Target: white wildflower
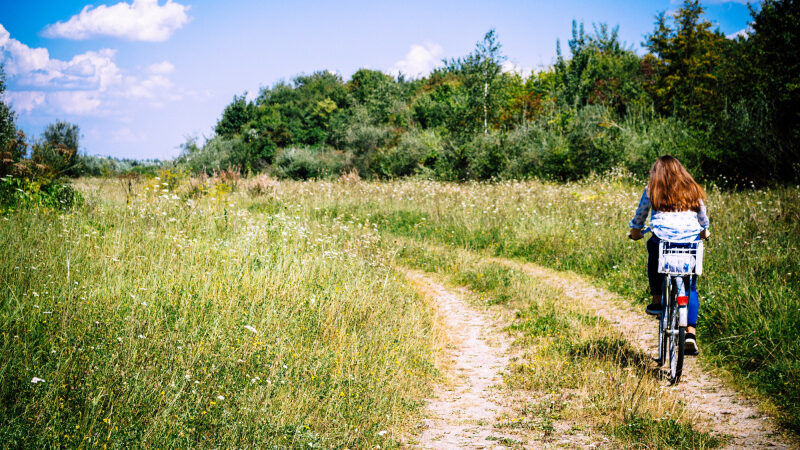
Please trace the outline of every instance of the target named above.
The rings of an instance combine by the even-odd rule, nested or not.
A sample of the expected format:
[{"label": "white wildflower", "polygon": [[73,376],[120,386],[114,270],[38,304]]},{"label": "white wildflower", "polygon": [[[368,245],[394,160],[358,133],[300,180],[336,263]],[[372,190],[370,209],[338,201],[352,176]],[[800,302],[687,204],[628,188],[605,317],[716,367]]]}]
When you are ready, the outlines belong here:
[{"label": "white wildflower", "polygon": [[45,380],[37,377],[33,377],[31,381],[32,384],[36,384],[45,382]]}]

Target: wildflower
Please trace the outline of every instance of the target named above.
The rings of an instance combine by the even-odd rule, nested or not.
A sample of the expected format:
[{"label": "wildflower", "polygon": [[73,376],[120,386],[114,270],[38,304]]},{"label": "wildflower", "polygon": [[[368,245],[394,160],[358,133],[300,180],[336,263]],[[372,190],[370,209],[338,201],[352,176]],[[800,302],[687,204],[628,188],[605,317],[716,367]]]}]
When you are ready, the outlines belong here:
[{"label": "wildflower", "polygon": [[223,401],[225,399],[224,396],[220,395],[218,395],[217,398],[221,401]]},{"label": "wildflower", "polygon": [[377,433],[377,434],[382,437],[387,434],[387,431],[386,430],[382,430]]},{"label": "wildflower", "polygon": [[45,382],[45,380],[37,377],[33,377],[31,381],[32,384],[36,384]]}]

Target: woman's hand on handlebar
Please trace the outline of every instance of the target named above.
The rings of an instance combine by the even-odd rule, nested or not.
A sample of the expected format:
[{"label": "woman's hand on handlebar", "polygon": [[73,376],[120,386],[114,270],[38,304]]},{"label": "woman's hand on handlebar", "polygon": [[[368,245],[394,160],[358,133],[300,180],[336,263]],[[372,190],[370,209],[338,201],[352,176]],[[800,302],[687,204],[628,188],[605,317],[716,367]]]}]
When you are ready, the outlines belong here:
[{"label": "woman's hand on handlebar", "polygon": [[633,228],[631,228],[629,233],[628,236],[629,238],[635,241],[642,239],[644,236],[641,229]]}]

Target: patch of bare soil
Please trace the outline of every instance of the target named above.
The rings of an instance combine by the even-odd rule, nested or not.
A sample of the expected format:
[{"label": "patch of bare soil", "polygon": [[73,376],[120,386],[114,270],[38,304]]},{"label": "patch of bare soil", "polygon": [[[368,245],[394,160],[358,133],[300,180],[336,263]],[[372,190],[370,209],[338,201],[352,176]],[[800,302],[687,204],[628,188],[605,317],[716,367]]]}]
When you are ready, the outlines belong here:
[{"label": "patch of bare soil", "polygon": [[[691,421],[702,429],[729,437],[728,444],[729,448],[800,448],[795,436],[780,431],[770,418],[760,411],[755,401],[727,387],[717,376],[702,369],[694,357],[686,357],[681,381],[675,386],[663,388],[677,390],[684,398],[689,410],[695,413]],[[604,318],[620,331],[627,340],[648,354],[655,355],[657,326],[654,319],[633,308],[628,302],[601,288],[594,286],[588,281],[575,274],[556,271],[530,263],[520,264],[510,260],[492,258],[499,263],[520,268],[529,275],[547,284],[562,289],[565,295],[575,301],[583,308]],[[699,341],[702,350],[702,335]]]},{"label": "patch of bare soil", "polygon": [[[467,448],[504,448],[558,446],[568,441],[557,436],[548,437],[547,441],[530,442],[534,437],[524,431],[495,427],[495,424],[505,422],[513,412],[513,406],[524,400],[514,395],[503,384],[502,375],[510,360],[510,338],[502,329],[502,320],[485,309],[479,309],[469,304],[464,298],[465,290],[451,290],[421,272],[406,270],[405,274],[421,293],[432,300],[437,316],[437,321],[447,339],[443,359],[439,365],[447,380],[435,388],[435,394],[428,404],[427,419],[415,445],[424,448],[444,449]],[[592,446],[592,437],[572,435],[569,446]],[[567,433],[569,427],[556,426]]]}]

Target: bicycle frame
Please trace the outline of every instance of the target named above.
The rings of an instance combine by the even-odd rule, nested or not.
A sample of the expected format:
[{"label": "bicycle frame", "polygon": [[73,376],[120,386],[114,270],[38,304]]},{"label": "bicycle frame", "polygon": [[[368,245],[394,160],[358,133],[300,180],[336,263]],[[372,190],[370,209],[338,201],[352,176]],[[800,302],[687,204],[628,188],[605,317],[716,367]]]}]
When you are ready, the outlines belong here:
[{"label": "bicycle frame", "polygon": [[668,360],[670,364],[669,370],[670,384],[678,383],[682,371],[686,330],[688,325],[688,296],[692,280],[702,273],[703,251],[703,243],[699,241],[687,243],[675,243],[667,241],[659,241],[659,251],[658,272],[664,274],[664,280],[662,290],[662,313],[658,315],[658,355],[655,359],[659,366]]}]

